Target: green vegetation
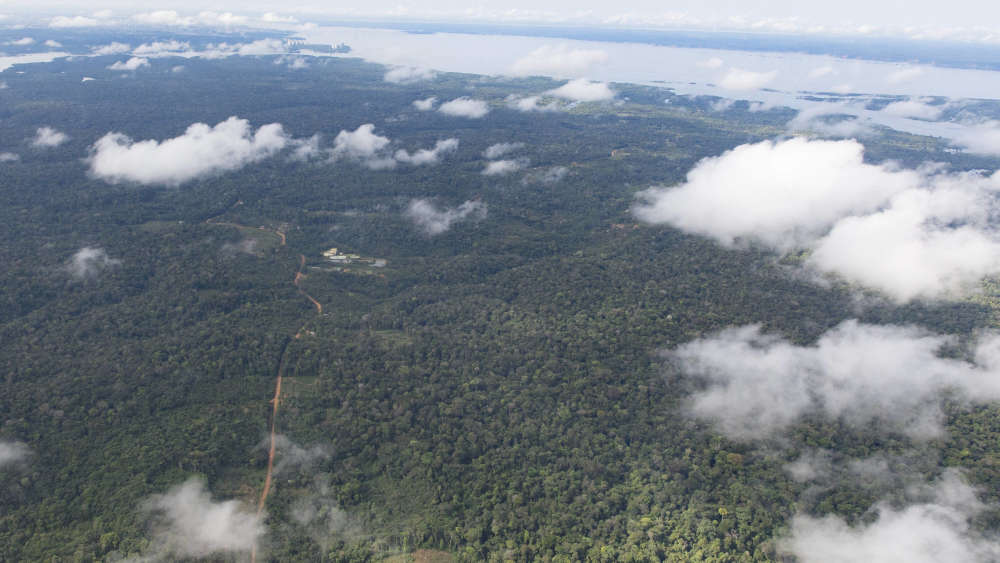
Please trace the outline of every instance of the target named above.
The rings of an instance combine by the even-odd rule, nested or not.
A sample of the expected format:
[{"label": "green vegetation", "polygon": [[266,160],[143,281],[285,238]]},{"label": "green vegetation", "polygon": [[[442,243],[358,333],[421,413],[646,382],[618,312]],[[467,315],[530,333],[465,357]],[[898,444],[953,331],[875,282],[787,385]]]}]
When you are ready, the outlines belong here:
[{"label": "green vegetation", "polygon": [[[693,384],[663,364],[655,352],[729,326],[757,322],[804,344],[857,312],[850,292],[795,279],[774,256],[753,249],[729,250],[671,229],[636,226],[628,210],[637,189],[678,182],[698,159],[780,133],[788,115],[782,111],[713,113],[656,88],[621,86],[624,106],[581,105],[579,111],[525,114],[504,108],[504,98],[552,87],[548,81],[491,79],[449,74],[429,83],[394,85],[381,82],[382,68],[349,59],[316,60],[308,71],[291,70],[266,57],[158,62],[154,69],[182,63],[186,70],[114,77],[101,58],[35,65],[24,75],[3,74],[11,88],[0,91],[0,139],[28,139],[43,122],[71,135],[69,143],[47,151],[11,144],[22,160],[0,164],[0,338],[1,342],[0,438],[25,442],[34,453],[25,465],[0,468],[0,561],[98,561],[141,554],[150,541],[142,503],[193,475],[204,476],[214,496],[256,504],[268,462],[265,447],[275,375],[284,352],[288,365],[277,429],[299,445],[322,445],[330,454],[306,469],[279,471],[267,507],[266,561],[659,561],[755,561],[775,558],[774,540],[796,509],[859,518],[888,491],[863,485],[833,487],[809,498],[782,468],[802,449],[820,447],[852,455],[917,448],[925,476],[961,464],[990,501],[1000,501],[1000,409],[948,410],[949,437],[918,444],[821,420],[806,420],[795,428],[789,449],[773,451],[730,441],[684,413]],[[140,139],[172,137],[197,120],[214,125],[232,114],[258,125],[279,121],[297,138],[319,132],[327,139],[366,122],[410,150],[456,136],[461,146],[438,166],[373,171],[353,163],[298,162],[282,156],[177,187],[107,184],[86,174],[87,146],[110,130]],[[867,322],[913,323],[960,336],[997,323],[993,295],[974,303],[868,307],[858,317]],[[409,200],[420,196],[452,206],[477,197],[489,207],[486,219],[460,222],[438,237],[424,236],[402,214]],[[984,159],[949,154],[934,140],[892,134],[871,140],[869,158],[982,167]],[[524,141],[532,173],[563,165],[569,173],[557,183],[522,182],[522,175],[484,178],[482,150],[495,142]],[[299,286],[323,305],[322,316],[292,283],[302,254],[310,266],[324,266],[320,252],[334,246],[389,261],[375,276],[308,268]],[[468,95],[470,85],[495,108],[483,121],[414,111],[412,99]],[[343,510],[351,525],[317,534],[294,523],[293,506],[323,487],[322,497]],[[83,280],[69,274],[66,263],[83,246],[100,247],[119,263]],[[987,513],[978,524],[995,529],[1000,515]],[[80,74],[102,79],[80,85]]]}]

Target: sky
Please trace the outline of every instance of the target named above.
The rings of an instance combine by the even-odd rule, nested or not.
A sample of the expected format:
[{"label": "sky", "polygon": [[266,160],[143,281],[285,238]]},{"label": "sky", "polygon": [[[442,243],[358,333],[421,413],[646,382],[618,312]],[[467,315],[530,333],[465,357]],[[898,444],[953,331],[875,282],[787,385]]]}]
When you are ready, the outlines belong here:
[{"label": "sky", "polygon": [[[892,35],[926,38],[943,38],[1000,41],[1000,4],[971,0],[958,0],[948,3],[945,10],[940,2],[920,1],[867,2],[862,0],[819,3],[784,0],[741,2],[725,0],[677,0],[667,3],[654,0],[633,0],[611,3],[592,0],[548,0],[541,2],[526,0],[490,0],[473,3],[457,0],[376,0],[352,5],[311,0],[295,3],[277,3],[272,0],[222,1],[211,4],[212,11],[252,15],[272,12],[305,21],[332,18],[396,18],[452,21],[546,23],[742,30],[786,33]],[[147,4],[137,9],[135,3],[122,0],[103,0],[82,2],[77,0],[0,0],[0,13],[11,19],[41,15],[90,16],[97,12],[112,10],[116,16],[125,17],[139,11],[173,10],[192,15],[205,10],[206,4],[189,0]]]}]

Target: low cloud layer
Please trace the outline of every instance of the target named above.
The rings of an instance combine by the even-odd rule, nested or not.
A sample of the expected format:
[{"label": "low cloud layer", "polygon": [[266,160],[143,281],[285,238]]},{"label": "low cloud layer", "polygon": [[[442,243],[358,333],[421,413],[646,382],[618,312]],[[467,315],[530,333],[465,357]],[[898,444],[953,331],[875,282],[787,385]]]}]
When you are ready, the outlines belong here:
[{"label": "low cloud layer", "polygon": [[546,169],[530,172],[526,174],[522,180],[522,184],[553,184],[562,181],[568,175],[569,169],[563,166],[557,166]]},{"label": "low cloud layer", "polygon": [[900,117],[921,119],[926,120],[935,120],[939,118],[946,107],[943,105],[932,105],[918,99],[910,99],[892,102],[881,110],[888,114]]},{"label": "low cloud layer", "polygon": [[75,278],[81,280],[87,280],[96,278],[102,271],[121,265],[122,260],[110,258],[104,249],[86,246],[80,249],[72,256],[66,267],[67,271]]},{"label": "low cloud layer", "polygon": [[394,158],[399,162],[416,166],[425,165],[433,165],[438,163],[443,155],[457,150],[459,143],[458,139],[454,138],[437,141],[433,149],[420,149],[412,153],[402,149],[396,151]]},{"label": "low cloud layer", "polygon": [[13,441],[0,441],[0,469],[7,467],[14,466],[23,463],[27,458],[31,452],[27,445],[21,442]]},{"label": "low cloud layer", "polygon": [[507,99],[509,107],[518,111],[525,112],[541,112],[556,111],[562,108],[563,102],[549,98],[544,104],[542,96],[530,96],[522,98],[514,97],[510,97]]},{"label": "low cloud layer", "polygon": [[410,219],[419,229],[429,236],[439,235],[449,230],[454,223],[468,219],[482,219],[486,217],[487,211],[486,205],[477,201],[467,201],[456,208],[439,208],[426,199],[416,199],[411,201],[404,215]]},{"label": "low cloud layer", "polygon": [[377,170],[391,169],[400,163],[415,166],[438,164],[444,155],[456,151],[459,145],[459,139],[451,138],[437,141],[432,149],[417,149],[412,153],[404,149],[397,149],[394,154],[390,149],[391,139],[374,133],[374,124],[363,124],[353,131],[342,130],[336,137],[330,153],[333,160],[348,159],[355,161],[370,169]]},{"label": "low cloud layer", "polygon": [[547,96],[548,95],[579,102],[592,102],[609,100],[615,98],[615,92],[609,87],[607,83],[599,82],[594,82],[584,79],[576,79],[568,82],[562,86],[546,92]]},{"label": "low cloud layer", "polygon": [[814,345],[798,346],[778,336],[763,333],[758,325],[734,328],[682,345],[665,355],[683,372],[704,386],[691,397],[690,410],[693,415],[716,423],[721,432],[739,440],[772,437],[806,416],[816,414],[862,427],[875,421],[919,439],[941,434],[940,403],[949,392],[954,399],[971,403],[1000,400],[1000,334],[983,333],[973,347],[974,361],[939,357],[943,345],[954,344],[952,339],[911,327],[868,325],[849,320],[824,334]]},{"label": "low cloud layer", "polygon": [[150,66],[149,60],[141,57],[132,57],[125,61],[118,61],[106,67],[111,70],[122,71],[134,71],[140,68]]},{"label": "low cloud layer", "polygon": [[973,529],[970,520],[986,508],[976,497],[976,491],[962,480],[958,472],[950,470],[922,496],[928,497],[899,508],[882,502],[873,509],[876,518],[869,523],[862,522],[852,526],[839,517],[831,515],[820,518],[799,514],[792,519],[790,534],[778,542],[779,551],[794,556],[804,563],[817,563],[862,561],[874,563],[904,562],[911,563],[968,562],[972,563],[994,561],[1000,558],[1000,545],[995,538],[984,537]]},{"label": "low cloud layer", "polygon": [[135,141],[120,133],[108,133],[92,145],[89,159],[90,171],[93,176],[111,183],[130,181],[146,184],[178,185],[201,177],[239,169],[246,165],[272,156],[291,144],[279,123],[266,124],[254,131],[247,120],[234,116],[214,126],[201,123],[193,124],[180,136],[162,141],[151,140]]},{"label": "low cloud layer", "polygon": [[595,49],[572,49],[564,44],[554,46],[550,45],[544,45],[518,60],[511,66],[510,73],[516,76],[551,76],[560,78],[565,77],[576,77],[587,73],[593,66],[605,63],[609,59],[606,51]]},{"label": "low cloud layer", "polygon": [[496,159],[501,157],[514,151],[519,150],[526,145],[522,142],[508,142],[503,143],[498,143],[491,145],[484,150],[483,157],[487,159]]},{"label": "low cloud layer", "polygon": [[955,136],[953,143],[962,148],[967,152],[991,156],[1000,156],[1000,121],[988,121],[983,123],[972,125],[965,128]]},{"label": "low cloud layer", "polygon": [[174,487],[165,494],[155,496],[144,506],[153,519],[153,533],[148,560],[174,560],[178,558],[196,558],[215,557],[234,554],[247,554],[254,549],[265,530],[263,518],[239,501],[214,501],[202,480],[193,478],[180,485]]},{"label": "low cloud layer", "polygon": [[529,163],[528,159],[523,158],[519,159],[512,159],[500,160],[488,162],[481,174],[485,176],[496,176],[507,175],[519,171],[526,167]]},{"label": "low cloud layer", "polygon": [[38,148],[54,148],[68,141],[69,137],[68,135],[53,128],[48,126],[38,127],[35,137],[31,141],[31,146]]},{"label": "low cloud layer", "polygon": [[438,111],[446,115],[470,118],[483,118],[489,111],[489,105],[484,101],[465,97],[462,97],[443,103],[439,106]]},{"label": "low cloud layer", "polygon": [[384,78],[386,82],[402,84],[410,84],[435,78],[436,74],[433,70],[423,68],[402,66],[393,68],[385,73]]},{"label": "low cloud layer", "polygon": [[421,99],[415,100],[412,103],[415,108],[420,111],[431,111],[436,103],[438,99],[436,96],[432,96],[425,99]]},{"label": "low cloud layer", "polygon": [[640,202],[633,210],[638,219],[651,223],[663,223],[712,238],[729,247],[742,242],[761,244],[782,252],[798,248],[812,249],[805,263],[809,267],[879,290],[898,302],[921,298],[946,298],[975,291],[983,277],[1000,271],[1000,235],[993,225],[1000,212],[995,195],[1000,189],[1000,175],[977,172],[949,173],[930,167],[913,171],[889,165],[874,165],[863,162],[863,147],[857,141],[813,141],[797,138],[784,141],[742,145],[717,157],[701,160],[688,174],[686,182],[674,188],[652,188],[638,194]]}]

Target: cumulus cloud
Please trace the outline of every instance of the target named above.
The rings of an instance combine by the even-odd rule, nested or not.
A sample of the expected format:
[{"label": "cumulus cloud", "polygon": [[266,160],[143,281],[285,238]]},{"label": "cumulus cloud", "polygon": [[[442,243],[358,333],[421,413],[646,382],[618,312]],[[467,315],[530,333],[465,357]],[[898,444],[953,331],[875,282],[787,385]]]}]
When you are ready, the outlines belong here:
[{"label": "cumulus cloud", "polygon": [[37,129],[35,137],[31,141],[32,146],[39,148],[51,148],[56,147],[66,142],[69,138],[69,136],[48,126],[44,126]]},{"label": "cumulus cloud", "polygon": [[446,115],[471,118],[481,118],[489,112],[489,105],[484,101],[465,97],[462,97],[443,103],[439,106],[438,111]]},{"label": "cumulus cloud", "polygon": [[154,524],[150,548],[152,560],[173,560],[179,558],[195,558],[216,557],[232,554],[247,554],[252,551],[265,531],[263,516],[256,513],[237,500],[214,502],[202,479],[192,478],[161,495],[156,495],[147,502],[145,509],[152,516]]},{"label": "cumulus cloud", "polygon": [[125,61],[118,61],[106,67],[111,70],[122,71],[134,71],[142,67],[146,67],[150,66],[149,59],[138,57],[132,57]]},{"label": "cumulus cloud", "polygon": [[720,81],[720,86],[730,90],[755,90],[763,87],[772,81],[777,75],[777,71],[762,72],[758,72],[735,68],[731,68]]},{"label": "cumulus cloud", "polygon": [[450,138],[449,139],[437,141],[433,149],[421,149],[411,154],[407,151],[402,149],[396,151],[394,156],[395,160],[399,162],[416,166],[425,165],[433,165],[438,163],[442,155],[457,150],[459,143],[458,139]]},{"label": "cumulus cloud", "polygon": [[526,167],[530,162],[526,159],[509,159],[507,160],[500,160],[489,162],[484,170],[482,171],[482,175],[489,176],[497,176],[510,174],[518,171]]},{"label": "cumulus cloud", "polygon": [[673,189],[656,188],[640,193],[643,203],[633,209],[637,217],[651,223],[669,223],[684,230],[709,236],[731,247],[739,237],[754,240],[782,250],[814,239],[844,215],[875,210],[892,195],[916,182],[916,173],[899,172],[862,162],[863,147],[855,141],[811,141],[804,138],[795,138],[785,141],[742,145],[719,156],[702,160],[689,172],[685,183]]},{"label": "cumulus cloud", "polygon": [[128,44],[117,42],[111,42],[110,44],[94,47],[92,50],[94,54],[99,56],[104,55],[110,55],[127,53],[131,50],[131,46]]},{"label": "cumulus cloud", "polygon": [[[156,41],[139,45],[132,53],[136,55],[149,56],[177,56],[192,51],[190,43],[171,39],[164,41]],[[113,43],[107,47],[122,44]]]},{"label": "cumulus cloud", "polygon": [[976,291],[982,278],[1000,270],[1000,238],[993,228],[997,213],[996,195],[1000,188],[1000,176],[984,177],[977,173],[942,175],[931,180],[933,186],[925,189],[914,187],[895,195],[882,210],[867,215],[846,217],[836,223],[829,233],[817,242],[808,263],[818,268],[884,291],[900,302],[922,297],[932,298],[966,294]]},{"label": "cumulus cloud", "polygon": [[0,162],[11,162],[20,160],[20,156],[18,154],[10,152],[0,152]]},{"label": "cumulus cloud", "polygon": [[615,97],[615,92],[609,87],[607,83],[599,82],[594,82],[584,79],[576,79],[568,82],[562,86],[546,92],[547,95],[582,102],[591,102],[609,100]]},{"label": "cumulus cloud", "polygon": [[388,137],[381,136],[374,133],[374,124],[362,124],[354,131],[341,130],[334,140],[334,145],[330,152],[334,160],[345,158],[361,162],[372,169],[383,169],[395,166],[395,160],[382,154],[383,149],[387,147],[391,141]]},{"label": "cumulus cloud", "polygon": [[696,378],[704,387],[692,395],[690,409],[694,416],[715,422],[722,432],[736,439],[754,439],[774,435],[808,415],[817,414],[862,427],[876,421],[919,439],[940,435],[940,402],[946,394],[969,403],[1000,400],[1000,334],[982,333],[974,346],[974,361],[940,357],[942,347],[955,344],[954,340],[913,327],[867,325],[851,320],[825,333],[814,345],[797,346],[778,336],[764,333],[756,325],[727,329],[712,336],[689,342],[666,354],[683,373]]},{"label": "cumulus cloud", "polygon": [[409,84],[433,79],[436,75],[434,71],[430,69],[414,67],[400,66],[391,69],[385,73],[384,78],[385,82],[404,84]]},{"label": "cumulus cloud", "polygon": [[289,145],[289,140],[280,124],[274,123],[261,126],[255,133],[247,120],[234,116],[214,126],[201,123],[191,124],[183,135],[162,141],[153,140],[135,141],[120,133],[108,133],[91,146],[89,160],[90,174],[111,183],[133,181],[145,184],[157,184],[178,185],[202,176],[235,170],[273,155]]},{"label": "cumulus cloud", "polygon": [[404,214],[421,230],[429,236],[439,235],[449,230],[454,223],[467,219],[481,219],[485,218],[487,211],[486,205],[477,201],[467,201],[456,208],[450,208],[440,209],[428,200],[424,199],[413,199]]},{"label": "cumulus cloud", "polygon": [[951,174],[932,169],[906,170],[888,164],[876,165],[863,162],[863,147],[855,141],[813,141],[797,138],[784,141],[743,145],[722,155],[699,162],[680,186],[671,189],[653,188],[637,194],[641,202],[632,209],[637,218],[650,223],[664,223],[712,238],[729,247],[741,241],[756,242],[780,251],[802,248],[813,249],[805,264],[822,272],[833,273],[878,290],[900,302],[921,298],[941,298],[973,292],[981,278],[1000,270],[1000,235],[993,225],[1000,212],[995,195],[1000,189],[1000,176],[976,172]]},{"label": "cumulus cloud", "polygon": [[525,174],[522,183],[526,185],[534,183],[549,184],[556,183],[564,179],[568,173],[568,168],[563,166],[556,166],[550,168]]},{"label": "cumulus cloud", "polygon": [[509,107],[516,110],[524,112],[545,111],[555,111],[561,108],[561,103],[553,99],[547,103],[540,103],[543,97],[539,96],[529,96],[521,98],[514,97],[508,98]]},{"label": "cumulus cloud", "polygon": [[55,48],[59,48],[63,46],[60,42],[53,40],[49,39],[44,42],[44,45],[48,47]]},{"label": "cumulus cloud", "polygon": [[421,99],[415,100],[412,103],[415,108],[420,111],[428,111],[432,110],[438,99],[436,96],[432,96],[425,99]]},{"label": "cumulus cloud", "polygon": [[564,44],[554,46],[550,45],[544,45],[516,61],[510,68],[511,75],[520,76],[538,76],[571,77],[583,75],[593,66],[604,63],[608,60],[608,55],[605,51],[597,49],[572,49]]},{"label": "cumulus cloud", "polygon": [[67,271],[74,277],[82,280],[95,278],[100,272],[110,267],[119,266],[122,262],[118,259],[113,259],[109,257],[104,249],[91,247],[87,246],[80,249],[73,255],[66,267]]},{"label": "cumulus cloud", "polygon": [[98,25],[99,21],[93,18],[77,15],[79,16],[57,16],[52,18],[49,22],[49,27],[54,28],[69,28],[92,27]]},{"label": "cumulus cloud", "polygon": [[901,117],[928,120],[936,120],[941,116],[944,106],[942,105],[931,105],[918,99],[909,99],[900,101],[893,102],[887,105],[882,111],[888,114]]},{"label": "cumulus cloud", "polygon": [[27,445],[21,442],[13,441],[0,441],[0,469],[22,463],[28,457],[31,452]]},{"label": "cumulus cloud", "polygon": [[969,521],[986,507],[976,498],[976,491],[962,480],[957,471],[949,470],[929,491],[928,497],[899,508],[883,501],[874,508],[875,519],[869,523],[863,522],[852,526],[838,516],[830,515],[820,518],[798,513],[792,520],[790,534],[779,542],[779,551],[792,555],[804,563],[865,561],[875,563],[902,561],[917,563],[930,563],[946,561],[980,562],[995,561],[1000,555],[1000,545],[995,538],[984,537],[973,529]]},{"label": "cumulus cloud", "polygon": [[509,153],[521,149],[526,145],[522,142],[504,142],[502,143],[498,143],[491,145],[484,150],[483,157],[489,159],[494,159],[499,158]]},{"label": "cumulus cloud", "polygon": [[35,43],[34,39],[30,37],[25,37],[15,40],[11,40],[4,42],[5,45],[18,46],[26,46],[31,45]]}]

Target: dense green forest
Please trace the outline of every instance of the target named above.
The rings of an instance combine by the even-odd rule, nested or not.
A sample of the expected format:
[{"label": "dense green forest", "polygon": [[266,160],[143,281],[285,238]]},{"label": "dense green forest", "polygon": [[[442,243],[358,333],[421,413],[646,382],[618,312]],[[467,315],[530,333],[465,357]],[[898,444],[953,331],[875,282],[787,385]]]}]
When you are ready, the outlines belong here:
[{"label": "dense green forest", "polygon": [[[843,480],[820,490],[790,477],[785,465],[814,448],[857,459],[877,454],[909,456],[908,470],[928,480],[961,466],[988,504],[1000,501],[1000,407],[945,405],[947,435],[927,441],[818,418],[800,421],[781,445],[735,442],[686,412],[687,399],[697,384],[656,353],[727,327],[755,323],[805,344],[849,317],[872,323],[914,324],[961,337],[998,324],[988,299],[897,305],[877,299],[859,309],[854,287],[793,276],[778,255],[755,247],[731,249],[672,228],[638,224],[630,212],[637,190],[680,182],[697,161],[749,142],[783,136],[791,109],[712,111],[711,100],[678,96],[664,88],[617,84],[618,103],[578,103],[563,111],[524,113],[509,108],[508,96],[536,95],[559,82],[448,74],[408,85],[384,82],[385,68],[350,58],[318,58],[297,69],[275,57],[163,58],[132,74],[107,69],[119,56],[63,59],[6,70],[0,95],[0,149],[20,156],[0,164],[0,370],[0,438],[31,449],[23,462],[0,467],[0,561],[112,561],[147,556],[155,547],[147,500],[197,476],[214,496],[256,507],[265,478],[276,373],[284,376],[275,428],[282,436],[258,559],[270,561],[404,561],[413,554],[465,561],[755,561],[781,558],[776,543],[794,512],[865,519],[874,503],[896,493],[896,483]],[[94,141],[114,130],[137,140],[175,138],[196,121],[213,125],[232,116],[247,119],[254,128],[277,121],[296,139],[319,133],[324,142],[367,123],[408,151],[457,137],[460,146],[435,166],[374,170],[353,161],[295,160],[286,151],[240,168],[173,185],[109,183],[87,170]],[[992,159],[953,152],[941,140],[882,130],[866,141],[866,159],[912,167],[931,160],[961,170],[996,167]],[[450,208],[475,200],[487,210],[433,237],[416,228],[405,211],[415,197]],[[415,109],[411,102],[433,96],[446,100],[471,95],[490,103],[488,117],[470,120]],[[523,142],[526,171],[506,176],[484,176],[484,149],[500,142]],[[360,264],[333,268],[320,253],[330,248],[386,261],[383,268]],[[65,132],[68,141],[46,150],[30,145],[41,125]],[[86,273],[74,272],[72,259],[82,247],[106,253]],[[996,532],[1000,513],[987,509],[973,524]]]}]

